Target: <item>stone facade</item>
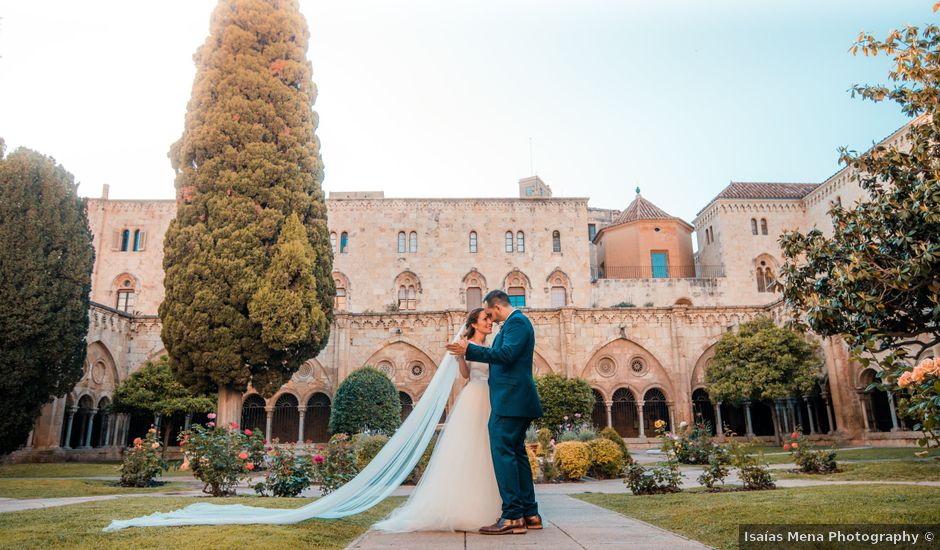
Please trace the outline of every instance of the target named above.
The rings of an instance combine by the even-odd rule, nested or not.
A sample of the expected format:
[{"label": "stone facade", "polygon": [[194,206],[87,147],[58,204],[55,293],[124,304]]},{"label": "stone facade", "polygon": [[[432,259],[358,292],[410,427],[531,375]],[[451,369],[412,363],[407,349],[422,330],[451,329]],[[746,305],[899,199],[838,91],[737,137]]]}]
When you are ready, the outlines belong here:
[{"label": "stone facade", "polygon": [[[507,289],[524,306],[538,334],[534,369],[588,380],[599,402],[592,419],[599,425],[613,425],[635,445],[650,444],[651,424],[659,417],[673,424],[702,417],[732,427],[737,433],[769,436],[773,431],[766,405],[710,403],[703,387],[704,371],[720,335],[758,314],[783,320],[780,295],[773,283],[782,260],[776,238],[784,229],[832,228],[825,210],[832,199],[850,203],[863,195],[846,168],[819,184],[732,183],[702,210],[691,224],[675,219],[623,220],[635,203],[622,210],[589,207],[587,198],[555,198],[541,179],[527,178],[519,183],[520,198],[416,199],[385,198],[382,192],[331,193],[327,203],[338,292],[336,314],[328,345],[270,399],[249,393],[236,399],[249,419],[286,438],[323,439],[330,402],[340,382],[354,369],[371,364],[386,373],[398,388],[405,408],[419,399],[465,315],[489,289]],[[114,201],[103,198],[87,200],[96,251],[86,375],[71,393],[46,405],[27,446],[13,458],[29,460],[115,456],[123,444],[151,420],[103,414],[117,383],[163,352],[157,308],[163,297],[162,242],[176,205],[173,201]],[[873,373],[850,360],[844,344],[837,339],[821,341],[826,359],[823,378],[811,395],[774,404],[790,427],[800,425],[820,438],[875,443],[912,440],[887,395],[863,392]],[[669,277],[615,275],[598,269],[605,258],[633,256],[639,266],[653,249],[675,250],[676,263],[694,262],[695,273],[670,272]],[[699,251],[692,260],[691,230],[694,226]],[[885,141],[904,145],[901,129]],[[611,307],[626,302],[637,307]]]}]

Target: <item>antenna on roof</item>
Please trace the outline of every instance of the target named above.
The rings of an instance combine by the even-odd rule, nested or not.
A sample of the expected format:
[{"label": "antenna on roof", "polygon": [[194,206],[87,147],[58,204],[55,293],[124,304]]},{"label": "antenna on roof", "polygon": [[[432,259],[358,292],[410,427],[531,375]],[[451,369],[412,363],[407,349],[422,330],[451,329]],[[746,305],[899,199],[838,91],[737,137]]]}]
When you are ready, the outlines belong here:
[{"label": "antenna on roof", "polygon": [[639,195],[640,195],[640,188],[638,185],[636,188],[636,194]]}]

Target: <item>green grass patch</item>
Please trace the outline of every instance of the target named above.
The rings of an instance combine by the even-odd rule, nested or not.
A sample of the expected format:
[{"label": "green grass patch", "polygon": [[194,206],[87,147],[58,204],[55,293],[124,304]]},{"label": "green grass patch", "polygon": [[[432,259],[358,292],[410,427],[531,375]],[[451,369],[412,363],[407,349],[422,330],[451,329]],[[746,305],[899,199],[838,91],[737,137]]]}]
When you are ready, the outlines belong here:
[{"label": "green grass patch", "polygon": [[921,461],[893,461],[840,464],[841,472],[826,475],[814,474],[798,474],[785,471],[775,470],[775,473],[779,479],[811,479],[833,481],[864,480],[869,481],[940,481],[940,461],[934,460],[925,460]]},{"label": "green grass patch", "polygon": [[842,524],[859,523],[869,524],[932,523],[940,522],[940,489],[931,487],[885,485],[843,486],[823,486],[757,491],[717,493],[689,492],[665,495],[642,496],[590,493],[573,496],[582,500],[649,523],[717,548],[737,549],[739,524],[782,523]]},{"label": "green grass patch", "polygon": [[191,490],[196,488],[190,484],[180,483],[166,483],[160,486],[144,488],[131,488],[118,486],[115,481],[101,480],[66,479],[0,479],[0,497],[7,498],[24,499],[74,497],[117,494],[163,492],[186,490]]},{"label": "green grass patch", "polygon": [[[848,450],[837,450],[836,460],[911,460],[919,458],[914,453],[923,451],[924,449],[913,447],[887,447],[883,448],[875,448]],[[780,447],[769,449],[764,449],[764,460],[770,464],[785,464],[793,462],[791,454]],[[940,449],[930,449],[925,457],[940,456]],[[830,447],[816,446],[812,449],[825,450]]]},{"label": "green grass patch", "polygon": [[[10,464],[0,466],[0,478],[68,478],[81,477],[120,476],[120,462],[95,462],[91,463],[66,462],[60,463]],[[191,472],[181,471],[174,465],[162,475],[166,477],[192,477]]]},{"label": "green grass patch", "polygon": [[[403,501],[400,497],[389,498],[365,513],[338,520],[312,520],[292,525],[239,525],[131,528],[112,533],[102,533],[102,529],[114,519],[126,519],[158,512],[172,511],[196,502],[208,502],[206,498],[142,497],[88,503],[37,510],[0,514],[0,549],[55,548],[133,549],[184,548],[191,550],[226,548],[293,548],[342,549]],[[239,497],[210,500],[220,504],[242,504],[278,508],[295,508],[309,503],[313,499]]]}]

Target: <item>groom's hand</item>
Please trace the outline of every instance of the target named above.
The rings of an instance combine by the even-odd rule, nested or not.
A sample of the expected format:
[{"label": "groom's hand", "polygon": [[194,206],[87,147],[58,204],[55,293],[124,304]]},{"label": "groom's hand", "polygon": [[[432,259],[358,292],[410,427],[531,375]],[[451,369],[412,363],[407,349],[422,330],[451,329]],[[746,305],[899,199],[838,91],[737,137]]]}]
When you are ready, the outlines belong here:
[{"label": "groom's hand", "polygon": [[462,338],[458,341],[447,345],[446,348],[452,355],[460,356],[464,356],[466,352],[468,346],[466,338]]}]

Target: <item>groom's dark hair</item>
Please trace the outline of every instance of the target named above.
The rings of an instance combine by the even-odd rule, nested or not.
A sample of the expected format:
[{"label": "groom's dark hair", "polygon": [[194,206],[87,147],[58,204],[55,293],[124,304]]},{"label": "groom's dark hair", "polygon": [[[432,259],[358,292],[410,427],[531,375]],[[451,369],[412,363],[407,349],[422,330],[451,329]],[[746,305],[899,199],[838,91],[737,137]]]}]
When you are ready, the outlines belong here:
[{"label": "groom's dark hair", "polygon": [[484,301],[488,306],[493,306],[499,304],[505,306],[509,306],[510,304],[509,296],[501,290],[496,289],[491,291],[485,296]]}]

